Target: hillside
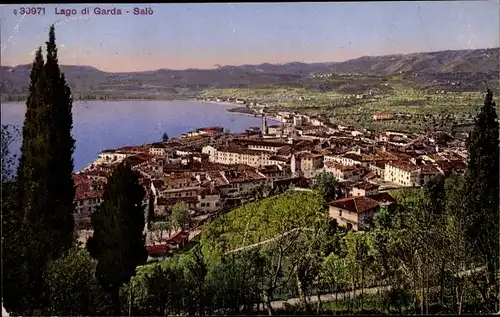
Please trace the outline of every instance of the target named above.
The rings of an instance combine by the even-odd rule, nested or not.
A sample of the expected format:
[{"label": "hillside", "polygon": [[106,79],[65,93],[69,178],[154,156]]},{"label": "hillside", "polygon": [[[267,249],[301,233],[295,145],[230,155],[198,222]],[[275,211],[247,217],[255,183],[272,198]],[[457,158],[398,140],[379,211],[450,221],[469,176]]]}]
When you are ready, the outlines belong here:
[{"label": "hillside", "polygon": [[202,233],[201,242],[205,255],[212,253],[217,254],[240,248],[258,243],[285,233],[297,228],[307,228],[314,227],[315,221],[324,220],[326,215],[323,209],[323,203],[321,198],[317,193],[311,192],[292,191],[281,195],[271,197],[260,201],[249,203],[231,211],[207,226]]},{"label": "hillside", "polygon": [[[224,66],[214,69],[196,69],[176,70],[162,69],[154,71],[123,73],[111,73],[102,71],[90,66],[61,66],[63,71],[73,92],[75,99],[114,99],[131,98],[168,99],[184,97],[192,97],[207,89],[256,87],[277,84],[297,84],[311,73],[335,72],[340,73],[361,73],[383,75],[398,73],[417,73],[432,77],[441,77],[445,74],[460,74],[460,78],[467,79],[470,74],[487,73],[497,78],[499,66],[499,48],[491,49],[463,50],[381,56],[362,57],[338,63],[333,62],[323,63],[300,63],[272,64],[266,63],[258,65]],[[23,100],[26,96],[31,65],[20,65],[12,68],[1,66],[1,82],[2,100]]]},{"label": "hillside", "polygon": [[331,70],[335,72],[354,73],[391,74],[400,72],[421,73],[481,73],[498,72],[499,67],[500,49],[497,48],[493,49],[459,50],[453,50],[407,54],[376,56],[367,56],[350,60],[332,65]]}]

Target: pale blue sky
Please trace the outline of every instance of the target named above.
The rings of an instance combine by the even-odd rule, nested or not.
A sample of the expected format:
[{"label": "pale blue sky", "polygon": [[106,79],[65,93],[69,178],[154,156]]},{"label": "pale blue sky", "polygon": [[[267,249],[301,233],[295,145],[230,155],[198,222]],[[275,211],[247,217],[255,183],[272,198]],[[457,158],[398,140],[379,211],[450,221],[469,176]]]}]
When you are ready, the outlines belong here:
[{"label": "pale blue sky", "polygon": [[[90,65],[106,71],[123,71],[152,70],[162,68],[213,68],[215,64],[230,65],[268,63],[339,61],[362,56],[456,49],[499,47],[500,13],[499,0],[481,1],[318,3],[165,4],[119,5],[35,5],[45,8],[45,15],[20,15],[19,9],[30,5],[5,5],[0,7],[1,45],[1,65],[13,65],[31,63],[33,51],[47,40],[48,26],[56,22],[56,37],[59,47],[61,64]],[[117,7],[131,12],[120,16],[81,15],[80,10],[85,7],[94,8],[98,6],[104,8]],[[151,7],[154,12],[152,16],[136,16],[132,14],[133,7]],[[68,18],[54,13],[56,9],[77,9],[78,15]]]}]

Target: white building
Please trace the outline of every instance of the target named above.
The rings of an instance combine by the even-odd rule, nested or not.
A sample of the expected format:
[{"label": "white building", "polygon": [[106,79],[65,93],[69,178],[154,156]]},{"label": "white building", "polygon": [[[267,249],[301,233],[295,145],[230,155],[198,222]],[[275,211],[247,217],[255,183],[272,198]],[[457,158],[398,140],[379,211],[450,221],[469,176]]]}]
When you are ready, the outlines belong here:
[{"label": "white building", "polygon": [[420,173],[421,169],[417,166],[409,162],[399,161],[394,161],[386,163],[385,167],[384,176],[384,181],[389,182],[403,186],[415,186],[420,184]]}]

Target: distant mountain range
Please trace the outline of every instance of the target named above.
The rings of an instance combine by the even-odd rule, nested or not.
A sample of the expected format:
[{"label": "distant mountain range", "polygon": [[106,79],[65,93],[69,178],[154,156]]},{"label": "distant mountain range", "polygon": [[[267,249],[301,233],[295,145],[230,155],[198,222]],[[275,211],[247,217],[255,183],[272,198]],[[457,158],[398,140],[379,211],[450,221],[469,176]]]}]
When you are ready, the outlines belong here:
[{"label": "distant mountain range", "polygon": [[[435,52],[362,57],[341,62],[315,63],[300,63],[272,64],[266,63],[258,65],[224,66],[214,69],[193,69],[179,70],[161,69],[154,71],[119,73],[105,72],[90,66],[82,66],[62,65],[61,67],[76,99],[138,98],[167,99],[182,96],[193,96],[206,89],[251,87],[275,84],[288,84],[303,81],[309,74],[330,72],[343,73],[362,73],[384,75],[403,73],[441,74],[459,73],[470,74],[485,73],[498,75],[500,55],[500,48],[493,49],[453,50]],[[26,96],[31,65],[20,65],[15,67],[1,66],[1,86],[2,100],[22,100]]]}]

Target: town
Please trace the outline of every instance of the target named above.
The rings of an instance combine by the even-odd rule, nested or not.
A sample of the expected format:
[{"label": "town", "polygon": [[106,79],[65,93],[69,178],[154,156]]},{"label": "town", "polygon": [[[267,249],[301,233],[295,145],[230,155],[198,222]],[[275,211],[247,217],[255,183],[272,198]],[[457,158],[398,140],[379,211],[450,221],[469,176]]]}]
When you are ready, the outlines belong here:
[{"label": "town", "polygon": [[[154,218],[160,220],[169,215],[176,204],[182,203],[190,215],[190,221],[183,229],[167,232],[162,229],[144,229],[148,232],[146,241],[150,259],[167,256],[199,235],[205,222],[224,212],[255,199],[257,191],[268,189],[278,193],[289,190],[309,190],[320,173],[328,173],[333,175],[342,188],[342,198],[329,202],[329,216],[346,229],[365,230],[381,206],[394,203],[394,199],[386,192],[390,190],[407,187],[420,187],[437,175],[448,175],[453,172],[463,172],[468,164],[464,133],[453,135],[440,131],[424,134],[408,134],[393,132],[358,131],[349,126],[333,125],[317,117],[283,111],[275,114],[262,114],[261,127],[250,127],[243,133],[225,133],[223,127],[211,127],[201,128],[162,142],[104,150],[92,164],[74,175],[76,189],[74,222],[82,240],[91,235],[91,216],[102,200],[103,189],[110,172],[123,161],[132,167],[146,190],[145,211],[147,222],[154,222],[147,212],[151,207],[154,211]],[[267,115],[276,120],[281,124],[268,125]]]},{"label": "town", "polygon": [[[89,5],[6,6],[1,25],[18,32],[2,43],[1,209],[2,213],[2,316],[139,316],[286,315],[387,315],[500,314],[499,142],[498,95],[498,2],[464,2],[454,4],[426,3],[238,4],[126,6]],[[61,13],[20,24],[29,12],[46,13]],[[54,18],[85,14],[85,21],[76,18],[55,22]],[[112,22],[102,15],[115,15],[122,23]]]}]

